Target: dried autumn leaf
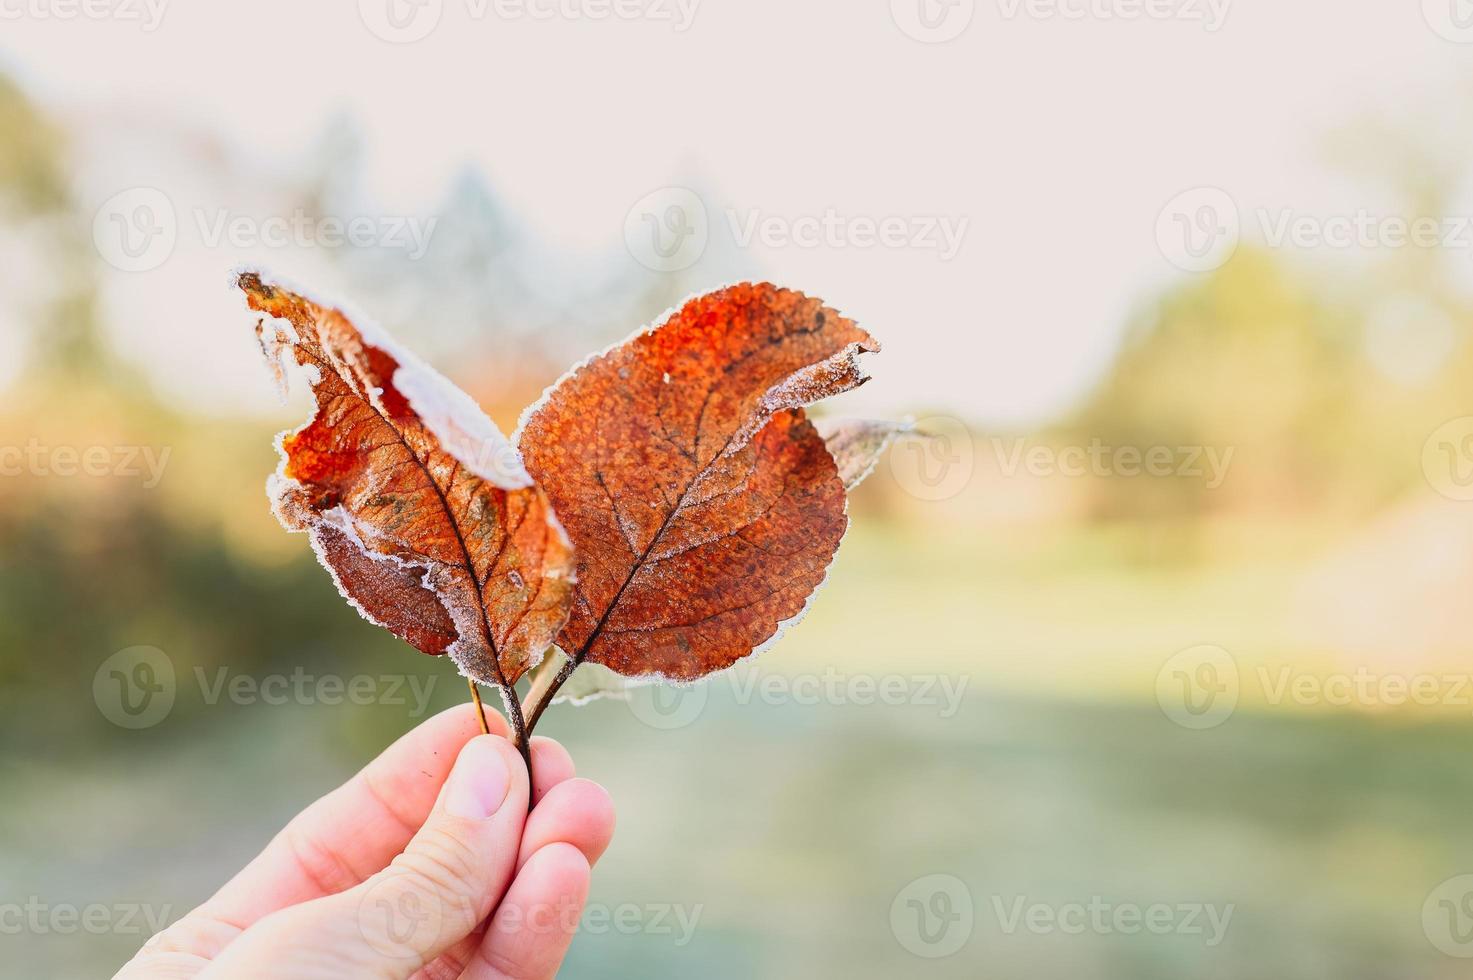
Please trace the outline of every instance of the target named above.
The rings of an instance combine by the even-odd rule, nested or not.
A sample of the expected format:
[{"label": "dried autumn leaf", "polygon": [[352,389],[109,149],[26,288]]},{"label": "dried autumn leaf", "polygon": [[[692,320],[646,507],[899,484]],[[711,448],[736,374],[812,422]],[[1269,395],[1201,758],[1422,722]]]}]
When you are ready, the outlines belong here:
[{"label": "dried autumn leaf", "polygon": [[561,381],[524,418],[518,441],[529,471],[550,497],[578,551],[578,581],[571,615],[557,642],[574,664],[600,663],[623,675],[691,680],[731,665],[777,634],[783,623],[799,615],[823,578],[847,526],[845,491],[834,460],[800,406],[851,389],[866,381],[857,361],[861,353],[879,349],[870,335],[817,300],[767,284],[743,284],[692,300],[662,323],[585,362]]},{"label": "dried autumn leaf", "polygon": [[381,336],[351,322],[347,316],[247,272],[236,280],[251,308],[267,316],[257,324],[258,339],[280,382],[284,380],[286,356],[305,368],[317,404],[313,417],[301,428],[280,438],[281,466],[269,485],[275,512],[287,529],[306,532],[343,595],[364,615],[427,654],[448,653],[468,677],[508,688],[533,665],[563,627],[571,599],[574,565],[571,546],[545,494],[531,480],[511,446],[468,396]]},{"label": "dried autumn leaf", "polygon": [[854,489],[870,475],[883,455],[896,438],[913,430],[912,424],[887,421],[843,418],[824,418],[814,420],[814,424],[835,461],[847,491]]}]

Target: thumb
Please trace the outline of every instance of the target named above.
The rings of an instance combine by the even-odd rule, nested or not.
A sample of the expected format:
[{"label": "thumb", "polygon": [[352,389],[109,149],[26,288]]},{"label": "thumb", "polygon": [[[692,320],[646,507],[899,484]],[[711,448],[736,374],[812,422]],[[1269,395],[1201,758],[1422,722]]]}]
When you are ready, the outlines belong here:
[{"label": "thumb", "polygon": [[210,975],[237,976],[234,962],[240,954],[240,976],[385,977],[406,978],[470,933],[498,906],[512,879],[527,811],[529,792],[525,765],[512,745],[499,736],[478,736],[464,746],[429,817],[400,856],[387,868],[350,890],[281,911],[258,923],[217,959]]}]

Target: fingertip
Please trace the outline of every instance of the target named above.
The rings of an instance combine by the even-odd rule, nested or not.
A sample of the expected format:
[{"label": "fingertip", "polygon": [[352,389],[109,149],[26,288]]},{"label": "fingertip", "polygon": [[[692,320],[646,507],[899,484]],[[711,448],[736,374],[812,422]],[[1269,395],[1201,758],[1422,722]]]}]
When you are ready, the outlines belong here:
[{"label": "fingertip", "polygon": [[[464,702],[441,711],[421,724],[420,728],[443,728],[463,733],[463,741],[467,741],[481,733],[481,721],[477,718],[477,706],[471,702]],[[486,707],[481,713],[491,734],[506,738],[509,729],[506,721],[499,712]]]},{"label": "fingertip", "polygon": [[596,849],[585,848],[584,852],[591,863],[597,861],[611,841],[616,825],[616,810],[611,796],[601,784],[584,778],[577,778],[568,783],[568,792],[576,794],[573,809],[586,829],[585,839],[597,844]]},{"label": "fingertip", "polygon": [[533,801],[535,805],[554,787],[574,777],[576,768],[571,756],[565,748],[554,739],[534,735],[530,743],[530,752],[533,769]]},{"label": "fingertip", "polygon": [[591,864],[582,851],[573,844],[559,841],[547,844],[534,853],[525,866],[522,873],[535,877],[546,891],[581,901],[591,881]]},{"label": "fingertip", "polygon": [[591,866],[606,850],[611,840],[615,823],[614,806],[608,793],[601,785],[586,779],[576,778],[556,786],[529,816],[523,838],[519,866],[524,866],[533,854],[555,843],[569,844],[579,850]]},{"label": "fingertip", "polygon": [[509,977],[554,977],[581,921],[591,881],[590,864],[578,848],[563,842],[552,842],[538,849],[519,873],[491,921],[483,939],[462,976],[474,980]]}]

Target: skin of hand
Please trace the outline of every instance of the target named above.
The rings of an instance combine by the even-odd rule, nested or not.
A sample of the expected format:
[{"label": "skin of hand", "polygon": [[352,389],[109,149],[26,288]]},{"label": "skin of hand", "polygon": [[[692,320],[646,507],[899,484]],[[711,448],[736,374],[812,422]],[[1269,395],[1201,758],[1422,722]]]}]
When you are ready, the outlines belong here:
[{"label": "skin of hand", "polygon": [[557,742],[537,736],[531,743],[534,786],[498,715],[487,713],[493,734],[481,736],[473,705],[463,705],[431,718],[407,734],[345,784],[300,813],[258,856],[210,899],[150,940],[114,980],[256,980],[260,978],[427,980],[554,977],[570,944],[588,893],[590,870],[611,840],[615,814],[607,793],[594,782],[574,777],[573,760]]}]

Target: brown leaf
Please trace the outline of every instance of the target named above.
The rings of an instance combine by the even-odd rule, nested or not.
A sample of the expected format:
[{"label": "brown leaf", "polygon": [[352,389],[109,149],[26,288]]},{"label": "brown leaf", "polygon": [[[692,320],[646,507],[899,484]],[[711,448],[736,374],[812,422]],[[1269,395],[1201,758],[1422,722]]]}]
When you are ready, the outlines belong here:
[{"label": "brown leaf", "polygon": [[888,421],[844,418],[821,418],[813,421],[835,461],[847,491],[854,489],[872,473],[879,460],[897,437],[912,431],[913,425]]},{"label": "brown leaf", "polygon": [[467,396],[385,338],[351,322],[347,316],[246,272],[237,279],[252,309],[267,315],[256,327],[261,345],[281,380],[287,355],[306,370],[316,401],[315,415],[300,429],[279,438],[282,463],[270,486],[275,512],[286,528],[306,532],[343,595],[368,618],[428,654],[449,653],[467,676],[503,687],[514,683],[552,642],[565,622],[573,585],[573,552],[545,494],[533,484],[513,449]]},{"label": "brown leaf", "polygon": [[529,470],[550,496],[578,551],[579,579],[572,613],[558,644],[576,660],[603,664],[620,673],[690,680],[729,666],[775,635],[783,623],[798,615],[823,577],[847,526],[845,494],[834,460],[800,407],[865,382],[857,355],[879,349],[873,337],[816,300],[766,284],[743,284],[692,300],[663,323],[580,365],[526,414],[518,440]]}]

